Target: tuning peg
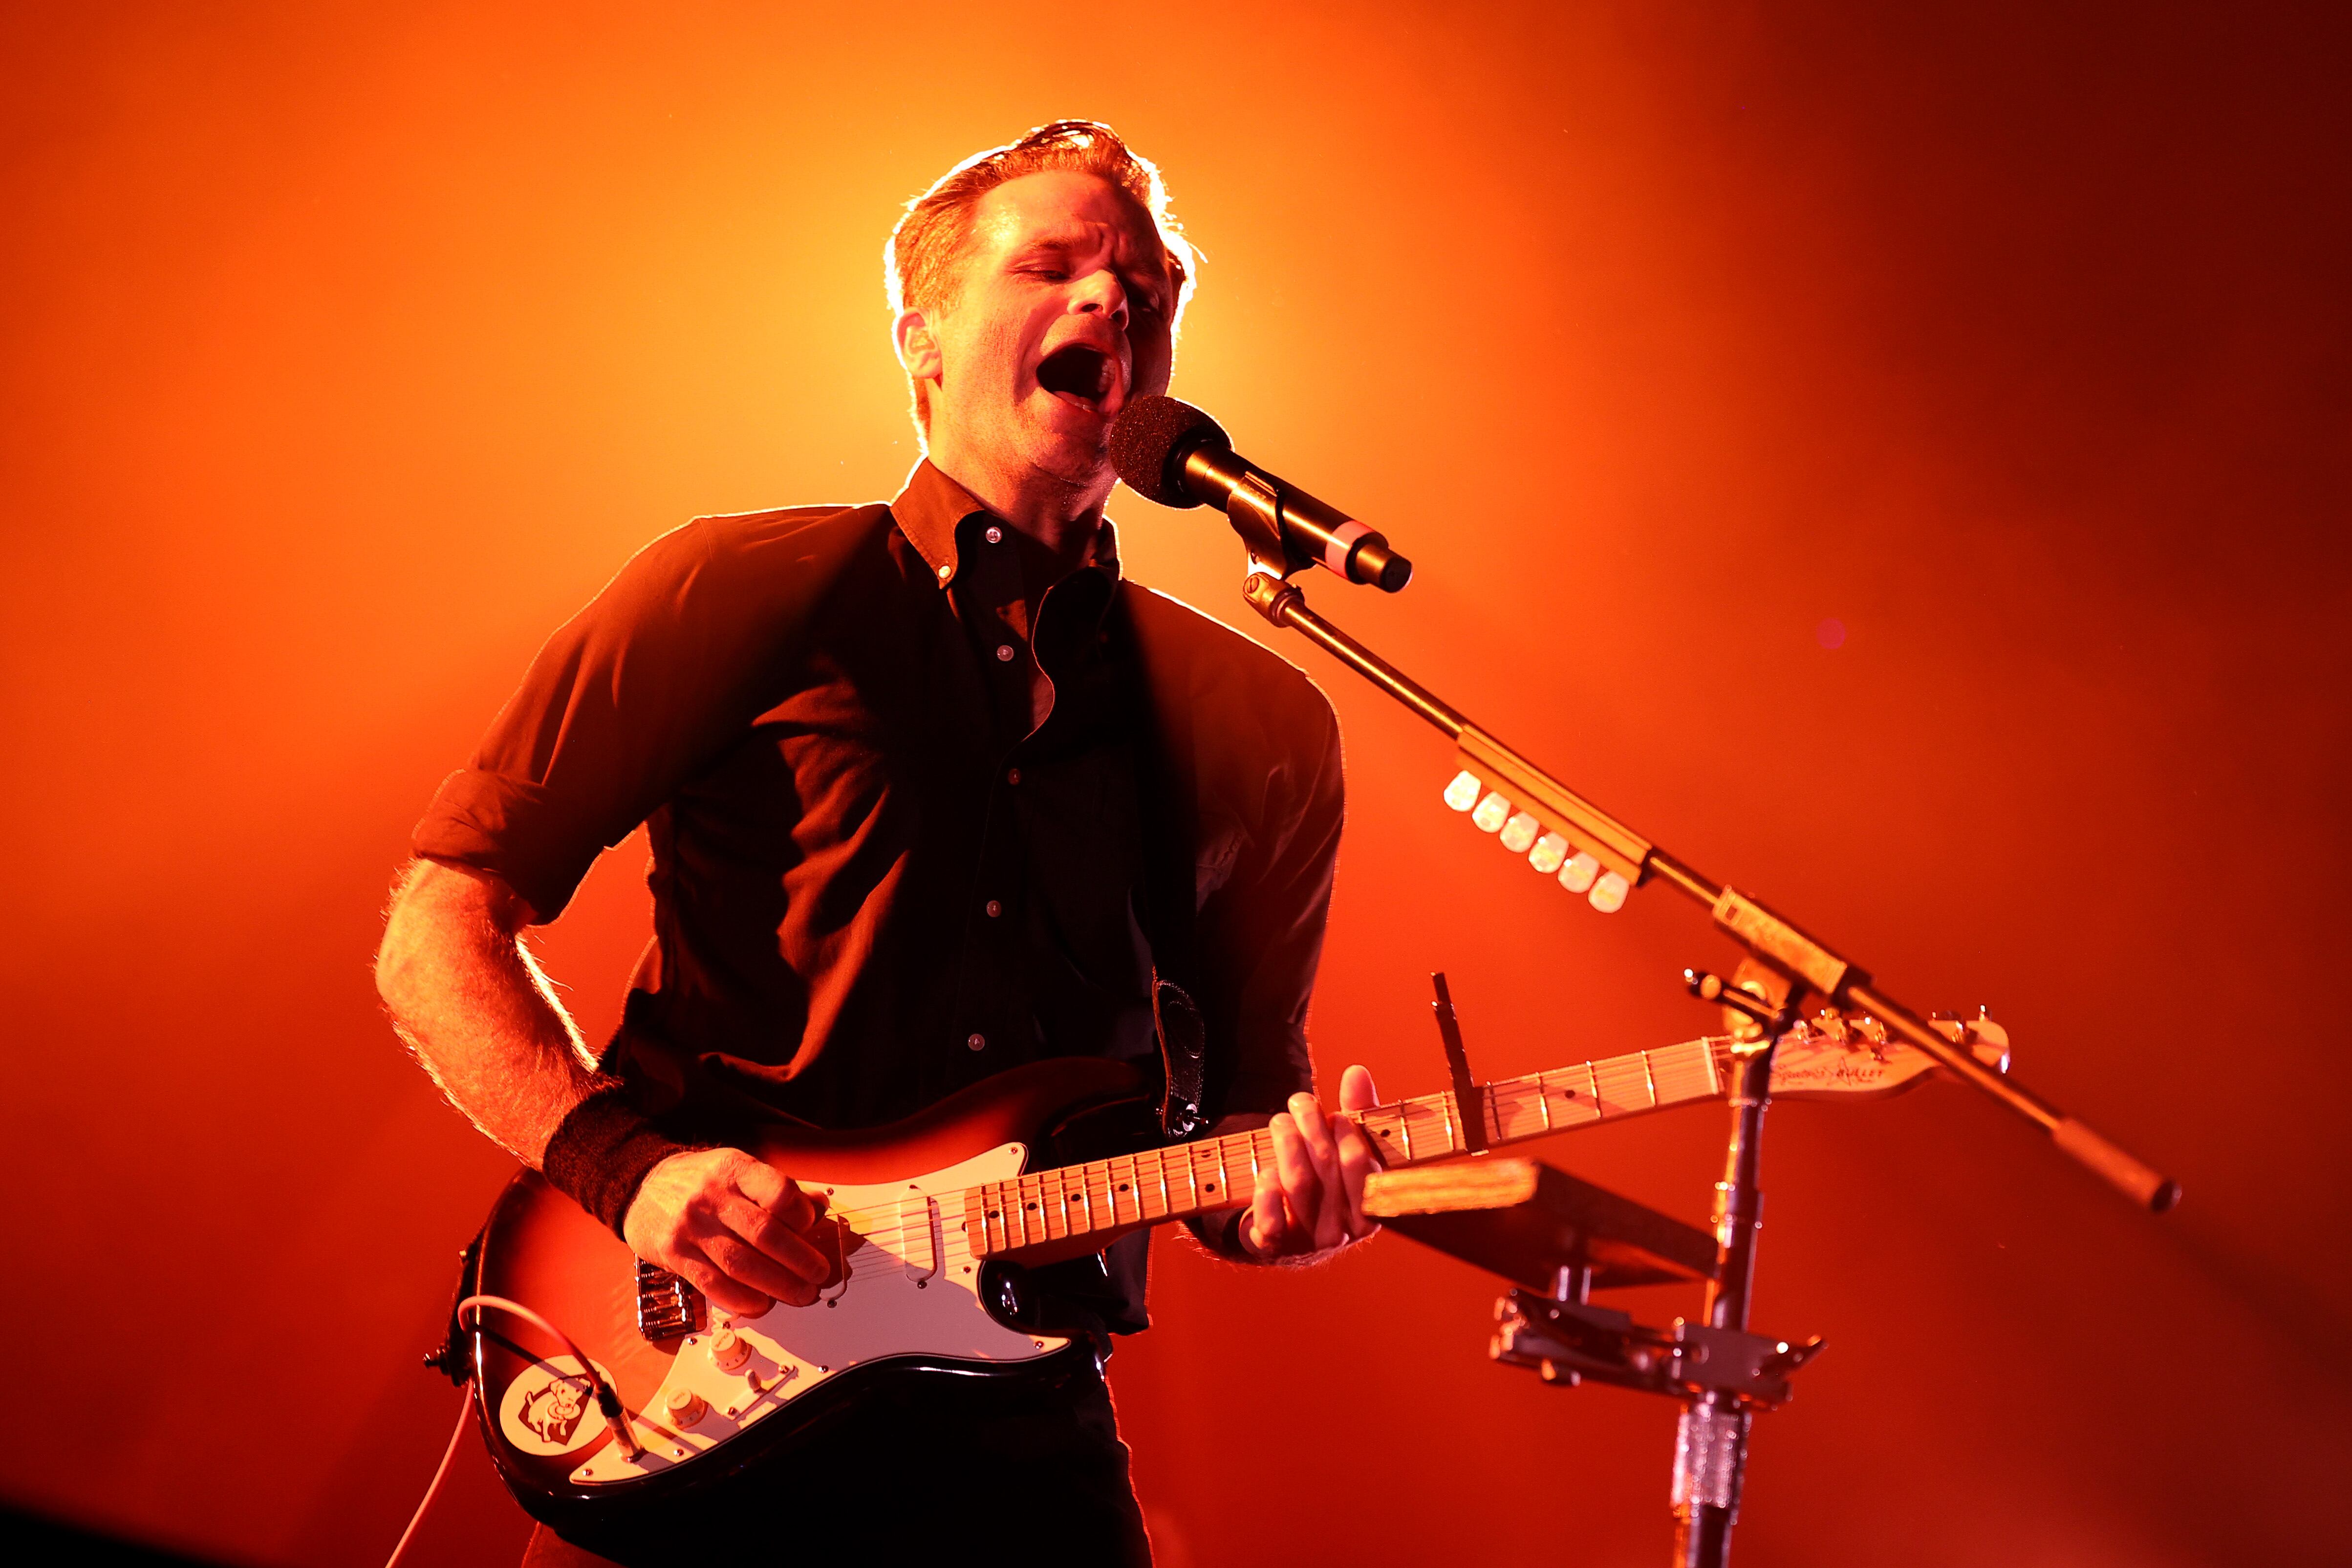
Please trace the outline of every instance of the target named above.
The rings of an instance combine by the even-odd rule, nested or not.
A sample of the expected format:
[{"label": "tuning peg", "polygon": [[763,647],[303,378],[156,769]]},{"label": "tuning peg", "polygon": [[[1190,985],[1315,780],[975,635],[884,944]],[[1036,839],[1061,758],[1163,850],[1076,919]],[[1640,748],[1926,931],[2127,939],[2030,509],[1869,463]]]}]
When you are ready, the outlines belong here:
[{"label": "tuning peg", "polygon": [[1536,841],[1540,829],[1540,822],[1532,815],[1522,810],[1509,818],[1500,831],[1500,841],[1505,848],[1514,853],[1527,853]]},{"label": "tuning peg", "polygon": [[2010,1042],[2007,1031],[1980,1007],[1978,1019],[1964,1021],[1958,1014],[1941,1010],[1929,1014],[1929,1022],[1950,1041],[1969,1051],[1981,1063],[2004,1075],[2010,1068]]},{"label": "tuning peg", "polygon": [[1495,832],[1500,830],[1511,813],[1511,805],[1499,792],[1490,792],[1478,801],[1472,812],[1472,821],[1483,831]]},{"label": "tuning peg", "polygon": [[1551,874],[1557,872],[1567,857],[1569,841],[1556,831],[1544,835],[1534,843],[1527,856],[1532,868],[1543,874]]},{"label": "tuning peg", "polygon": [[1467,770],[1458,772],[1444,791],[1444,803],[1454,811],[1466,812],[1478,803],[1483,792],[1483,784],[1477,777]]}]

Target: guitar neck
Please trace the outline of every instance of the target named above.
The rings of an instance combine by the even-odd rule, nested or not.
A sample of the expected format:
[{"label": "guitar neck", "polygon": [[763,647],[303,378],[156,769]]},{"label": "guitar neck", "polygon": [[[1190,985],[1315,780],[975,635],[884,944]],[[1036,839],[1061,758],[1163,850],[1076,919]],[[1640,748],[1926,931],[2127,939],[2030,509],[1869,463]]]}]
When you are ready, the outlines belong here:
[{"label": "guitar neck", "polygon": [[[1275,1166],[1273,1133],[1263,1128],[1081,1165],[1051,1168],[966,1190],[963,1228],[976,1256],[994,1255],[1231,1208],[1250,1200],[1258,1172]],[[1501,1145],[1725,1093],[1729,1041],[1706,1038],[1486,1084],[1476,1092],[1488,1146]],[[1390,1169],[1459,1155],[1475,1145],[1454,1093],[1447,1091],[1352,1113]]]}]

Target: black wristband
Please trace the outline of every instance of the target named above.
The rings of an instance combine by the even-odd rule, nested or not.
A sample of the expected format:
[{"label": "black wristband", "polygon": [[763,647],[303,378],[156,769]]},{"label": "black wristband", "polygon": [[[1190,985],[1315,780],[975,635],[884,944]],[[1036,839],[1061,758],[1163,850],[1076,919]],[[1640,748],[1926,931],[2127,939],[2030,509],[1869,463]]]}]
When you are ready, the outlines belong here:
[{"label": "black wristband", "polygon": [[628,1085],[613,1083],[592,1093],[565,1116],[550,1139],[542,1156],[541,1170],[546,1179],[620,1237],[624,1220],[646,1176],[664,1159],[694,1147],[662,1134],[638,1107]]}]

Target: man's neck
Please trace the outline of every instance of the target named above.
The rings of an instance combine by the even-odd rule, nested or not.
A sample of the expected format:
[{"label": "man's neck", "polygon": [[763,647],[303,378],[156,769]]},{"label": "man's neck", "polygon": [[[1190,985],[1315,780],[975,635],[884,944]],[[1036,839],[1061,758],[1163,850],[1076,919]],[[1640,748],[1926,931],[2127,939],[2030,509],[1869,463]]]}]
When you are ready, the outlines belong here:
[{"label": "man's neck", "polygon": [[992,514],[1046,548],[1066,568],[1082,563],[1099,529],[1103,507],[1113,481],[1108,477],[1083,487],[1029,468],[1006,473],[946,444],[934,444],[929,455],[929,461]]}]

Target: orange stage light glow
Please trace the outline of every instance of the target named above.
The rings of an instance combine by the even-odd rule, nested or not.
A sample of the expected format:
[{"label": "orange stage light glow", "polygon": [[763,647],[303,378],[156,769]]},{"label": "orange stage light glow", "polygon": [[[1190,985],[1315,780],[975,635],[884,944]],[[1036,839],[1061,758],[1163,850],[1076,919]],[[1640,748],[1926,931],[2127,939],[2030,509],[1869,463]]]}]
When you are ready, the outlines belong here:
[{"label": "orange stage light glow", "polygon": [[[0,1473],[8,1501],[234,1562],[310,1566],[381,1562],[432,1470],[457,1400],[415,1364],[446,1315],[453,1258],[510,1166],[399,1052],[368,983],[385,886],[436,780],[461,761],[541,641],[649,537],[696,514],[892,495],[917,453],[874,261],[904,202],[959,158],[1060,116],[1100,117],[1158,162],[1202,253],[1172,391],[1216,413],[1249,456],[1360,510],[1420,567],[1394,599],[1307,578],[1315,605],[1612,810],[1868,961],[1900,996],[2004,1021],[2022,1079],[2183,1177],[2183,1210],[2152,1221],[1969,1094],[1774,1112],[1757,1325],[1832,1344],[1756,1437],[1742,1564],[2305,1563],[2351,1536],[2329,1345],[2352,1309],[2352,1268],[2333,1236],[2352,610],[2345,535],[2352,385],[2341,19],[2123,5],[1671,9],[1579,4],[1025,14],[915,0],[898,5],[16,7],[4,18],[0,579],[0,772],[15,831],[5,905],[6,1386],[22,1412]],[[1248,1272],[1159,1248],[1152,1331],[1120,1347],[1111,1375],[1165,1564],[1661,1560],[1673,1412],[1616,1391],[1553,1389],[1486,1359],[1493,1281],[1391,1236],[1325,1270]],[[1495,1077],[1693,1037],[1714,1023],[1675,977],[1735,957],[1690,909],[1645,891],[1605,919],[1445,809],[1452,750],[1409,716],[1239,604],[1240,550],[1214,517],[1120,496],[1127,570],[1267,641],[1325,685],[1346,732],[1350,817],[1313,1032],[1326,1073],[1360,1058],[1391,1093],[1443,1084],[1424,976],[1449,972],[1475,1069]],[[1698,1108],[1563,1138],[1538,1151],[1588,1179],[1704,1224],[1722,1114]],[[538,949],[597,1038],[646,936],[642,838],[614,850]],[[470,1454],[427,1541],[436,1563],[513,1562],[520,1519]]]}]

